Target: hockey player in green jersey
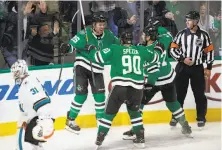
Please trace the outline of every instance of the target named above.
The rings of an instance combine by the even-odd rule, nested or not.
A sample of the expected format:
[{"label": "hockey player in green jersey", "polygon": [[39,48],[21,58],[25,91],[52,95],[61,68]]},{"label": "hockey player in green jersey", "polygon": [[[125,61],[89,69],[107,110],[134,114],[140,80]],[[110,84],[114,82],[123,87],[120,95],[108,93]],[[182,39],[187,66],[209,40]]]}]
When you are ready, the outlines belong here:
[{"label": "hockey player in green jersey", "polygon": [[[174,117],[181,124],[182,128],[182,134],[183,134],[187,136],[192,137],[191,134],[192,133],[191,128],[188,123],[185,117],[184,111],[181,107],[179,102],[177,100],[176,95],[176,91],[174,82],[175,74],[174,70],[171,65],[168,59],[168,48],[170,44],[172,41],[172,37],[168,36],[164,36],[158,37],[157,27],[150,25],[144,29],[144,40],[146,43],[148,49],[151,50],[157,51],[160,57],[159,62],[155,64],[148,64],[145,68],[148,74],[144,75],[148,78],[148,84],[145,84],[142,102],[140,108],[141,112],[143,110],[144,106],[145,105],[153,98],[156,93],[160,91],[162,94],[164,100],[165,100],[167,108],[171,111]],[[123,134],[123,139],[125,140],[134,139],[135,137],[133,130],[131,130],[124,133]],[[153,87],[153,83],[149,83],[150,78],[151,79],[155,81],[156,81]],[[159,71],[152,73],[157,67],[159,67]],[[155,47],[160,47],[157,49],[152,49]]]},{"label": "hockey player in green jersey", "polygon": [[[154,18],[153,18],[149,20],[149,25],[148,23],[147,27],[149,26],[153,26],[157,29],[158,37],[157,39],[160,40],[159,42],[164,45],[164,47],[168,48],[170,45],[169,43],[171,43],[173,39],[172,35],[166,28],[162,27],[160,21],[158,19]],[[167,42],[163,42],[163,41],[167,40]],[[146,46],[146,43],[145,44]]]},{"label": "hockey player in green jersey", "polygon": [[86,40],[86,36],[83,30],[77,33],[77,35],[73,37],[70,41],[68,45],[70,47],[68,50],[64,48],[63,53],[72,52],[75,50],[77,51],[74,65],[75,69],[75,77],[74,81],[75,87],[75,96],[73,101],[72,101],[70,110],[67,117],[66,124],[66,129],[70,131],[78,134],[81,128],[76,124],[75,120],[77,117],[83,105],[87,98],[88,92],[88,84],[90,84],[93,95],[95,102],[95,106],[96,116],[97,120],[101,119],[103,115],[105,106],[105,90],[103,74],[102,73],[104,69],[104,65],[96,62],[92,60],[92,70],[94,74],[95,80],[95,85],[93,84],[92,71],[91,73],[90,59],[86,51],[90,50],[94,51],[103,49],[110,46],[112,44],[118,44],[120,43],[119,39],[115,37],[113,33],[109,30],[105,28],[106,23],[106,19],[103,13],[94,13],[93,16],[93,22],[92,27],[86,27],[86,33],[88,37],[88,41]]},{"label": "hockey player in green jersey", "polygon": [[136,138],[133,142],[136,147],[145,147],[145,143],[144,134],[143,124],[141,114],[139,111],[139,107],[142,99],[144,79],[143,72],[143,65],[145,60],[150,63],[154,63],[158,61],[158,54],[155,52],[147,50],[145,47],[139,47],[132,45],[132,41],[133,37],[131,32],[125,32],[121,34],[121,45],[113,44],[111,47],[103,49],[102,51],[97,51],[96,53],[92,51],[90,53],[91,57],[95,59],[99,63],[104,63],[108,61],[110,62],[111,68],[110,74],[112,83],[112,88],[108,98],[103,119],[99,120],[99,126],[97,136],[96,144],[98,147],[101,145],[111,126],[114,118],[118,112],[121,105],[125,103],[133,126],[133,130],[136,134]]}]

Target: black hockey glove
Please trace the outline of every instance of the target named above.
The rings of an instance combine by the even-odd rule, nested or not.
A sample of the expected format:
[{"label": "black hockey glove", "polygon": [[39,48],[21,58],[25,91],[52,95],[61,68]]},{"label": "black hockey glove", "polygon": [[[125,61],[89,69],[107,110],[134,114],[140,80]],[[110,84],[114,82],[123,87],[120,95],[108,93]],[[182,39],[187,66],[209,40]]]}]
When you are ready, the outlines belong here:
[{"label": "black hockey glove", "polygon": [[60,52],[64,54],[68,53],[71,46],[69,45],[71,44],[62,43],[60,46]]},{"label": "black hockey glove", "polygon": [[86,44],[84,50],[88,51],[88,52],[94,49],[97,49],[96,46],[90,44]]},{"label": "black hockey glove", "polygon": [[144,85],[144,90],[148,91],[153,90],[151,89],[155,86],[148,83],[147,83],[145,84]]}]

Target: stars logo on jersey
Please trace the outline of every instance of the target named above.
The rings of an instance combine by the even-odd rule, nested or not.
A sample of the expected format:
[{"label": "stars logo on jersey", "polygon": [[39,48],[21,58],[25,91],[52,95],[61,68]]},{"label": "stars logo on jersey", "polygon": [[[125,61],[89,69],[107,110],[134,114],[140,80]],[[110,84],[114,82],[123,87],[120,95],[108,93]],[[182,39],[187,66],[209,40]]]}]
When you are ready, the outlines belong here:
[{"label": "stars logo on jersey", "polygon": [[195,46],[201,47],[203,43],[204,42],[200,39],[197,39],[195,43],[197,45]]},{"label": "stars logo on jersey", "polygon": [[77,88],[78,91],[82,91],[83,89],[84,88],[80,85],[78,85]]},{"label": "stars logo on jersey", "polygon": [[148,66],[149,66],[149,62],[145,62],[143,65],[144,68]]}]

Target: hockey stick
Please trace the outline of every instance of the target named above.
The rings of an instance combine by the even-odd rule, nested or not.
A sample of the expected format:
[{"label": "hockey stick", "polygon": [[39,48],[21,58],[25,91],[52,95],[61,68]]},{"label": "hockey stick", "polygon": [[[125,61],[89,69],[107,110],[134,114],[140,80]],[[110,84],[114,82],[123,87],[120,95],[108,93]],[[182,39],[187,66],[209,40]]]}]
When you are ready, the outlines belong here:
[{"label": "hockey stick", "polygon": [[[86,43],[88,43],[88,37],[85,24],[85,20],[83,10],[82,4],[82,0],[79,0],[81,13],[82,17],[83,27],[84,27],[84,31],[86,38]],[[92,66],[92,61],[90,61],[90,65],[91,71],[93,82],[94,87],[96,87],[95,78]]]},{"label": "hockey stick", "polygon": [[60,82],[61,78],[62,72],[63,71],[64,61],[65,54],[63,54],[62,58],[60,71],[59,76],[58,82],[59,81],[58,85],[56,89],[56,95],[58,92],[59,85],[61,81]]},{"label": "hockey stick", "polygon": [[[59,81],[58,85],[56,89],[56,95],[58,93],[58,89],[61,81],[60,82],[61,78],[62,72],[63,71],[64,61],[65,54],[63,54],[62,59],[60,71],[59,76],[58,82]],[[73,23],[76,16],[79,11],[78,9],[74,15],[73,14],[72,23]],[[62,22],[60,22],[62,27],[63,26],[64,26]]]}]

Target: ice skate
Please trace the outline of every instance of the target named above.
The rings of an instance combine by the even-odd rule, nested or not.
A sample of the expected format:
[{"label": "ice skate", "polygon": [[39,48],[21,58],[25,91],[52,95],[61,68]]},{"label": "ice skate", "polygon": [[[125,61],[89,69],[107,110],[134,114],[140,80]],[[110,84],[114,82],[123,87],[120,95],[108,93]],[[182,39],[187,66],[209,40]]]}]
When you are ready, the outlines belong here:
[{"label": "ice skate", "polygon": [[138,148],[143,149],[145,148],[145,143],[144,134],[144,130],[141,130],[137,135],[136,133],[136,138],[133,140],[134,146]]},{"label": "ice skate", "polygon": [[178,122],[176,119],[172,118],[169,124],[170,124],[171,128],[171,129],[175,129]]},{"label": "ice skate", "polygon": [[136,136],[132,129],[130,129],[130,130],[123,133],[123,140],[132,140],[136,139]]},{"label": "ice skate", "polygon": [[95,141],[96,147],[96,149],[94,150],[98,150],[102,144],[105,138],[105,133],[101,132],[97,135],[96,143]]},{"label": "ice skate", "polygon": [[197,125],[200,131],[204,129],[205,125],[205,121],[199,121],[198,120]]},{"label": "ice skate", "polygon": [[182,127],[182,132],[181,130],[182,134],[183,134],[187,137],[193,138],[192,133],[191,127],[189,125],[187,121],[185,121]]},{"label": "ice skate", "polygon": [[74,119],[69,118],[69,111],[67,114],[66,126],[65,129],[73,133],[78,134],[79,134],[81,129],[80,128],[75,122]]}]

